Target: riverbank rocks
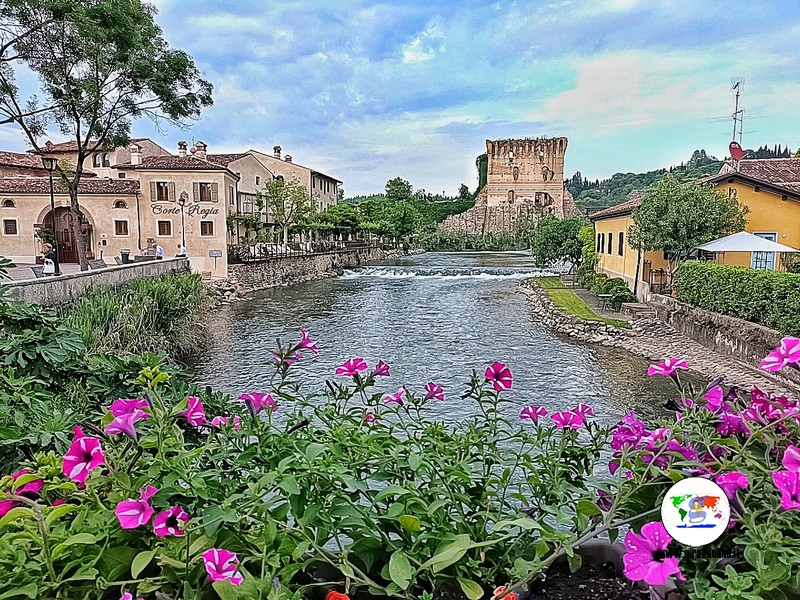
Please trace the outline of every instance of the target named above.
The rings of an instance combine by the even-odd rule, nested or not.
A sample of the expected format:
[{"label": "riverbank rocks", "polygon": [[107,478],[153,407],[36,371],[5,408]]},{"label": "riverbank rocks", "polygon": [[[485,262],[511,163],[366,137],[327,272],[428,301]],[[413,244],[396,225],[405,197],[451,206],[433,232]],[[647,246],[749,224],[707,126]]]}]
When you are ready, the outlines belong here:
[{"label": "riverbank rocks", "polygon": [[646,315],[633,321],[629,330],[621,329],[602,323],[587,321],[561,312],[533,278],[519,283],[518,291],[526,296],[532,311],[545,326],[580,341],[620,348],[654,362],[670,358],[684,358],[693,371],[711,380],[724,376],[726,385],[734,385],[747,389],[754,385],[779,394],[795,395],[782,380],[766,372],[758,370],[757,366],[717,353],[678,331],[657,317]]},{"label": "riverbank rocks", "polygon": [[215,297],[215,305],[218,306],[225,304],[230,304],[244,299],[245,289],[245,285],[234,278],[235,279],[213,280],[209,285]]}]

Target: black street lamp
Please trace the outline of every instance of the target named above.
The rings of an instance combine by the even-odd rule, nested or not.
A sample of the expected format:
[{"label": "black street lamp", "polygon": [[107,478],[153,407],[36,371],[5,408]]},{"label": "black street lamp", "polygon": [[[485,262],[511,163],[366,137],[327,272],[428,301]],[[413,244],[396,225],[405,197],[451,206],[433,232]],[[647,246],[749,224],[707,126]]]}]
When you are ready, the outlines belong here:
[{"label": "black street lamp", "polygon": [[181,250],[186,247],[185,236],[184,208],[189,195],[182,191],[178,199],[178,203],[181,208],[181,220],[182,246]]},{"label": "black street lamp", "polygon": [[48,171],[50,188],[51,218],[53,238],[52,241],[55,254],[56,271],[54,275],[60,275],[60,262],[58,254],[58,246],[56,232],[54,193],[53,174],[57,167],[57,159],[53,157],[43,156],[41,158],[44,169]]}]

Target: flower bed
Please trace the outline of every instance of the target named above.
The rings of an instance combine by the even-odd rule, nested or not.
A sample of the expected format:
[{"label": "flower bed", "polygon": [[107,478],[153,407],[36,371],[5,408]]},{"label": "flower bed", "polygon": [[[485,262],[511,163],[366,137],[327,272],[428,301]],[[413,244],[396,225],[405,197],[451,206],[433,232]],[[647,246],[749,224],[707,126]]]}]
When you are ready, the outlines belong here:
[{"label": "flower bed", "polygon": [[[307,392],[291,378],[294,363],[319,349],[304,329],[300,340],[274,351],[276,372],[269,390],[243,393],[223,414],[208,415],[200,397],[186,397],[157,366],[143,368],[138,378],[139,397],[115,399],[99,421],[77,424],[65,451],[38,453],[0,481],[0,569],[0,596],[38,598],[311,598],[320,593],[365,594],[415,599],[509,597],[535,581],[547,583],[548,568],[564,560],[574,572],[581,568],[581,547],[593,538],[625,539],[624,573],[630,580],[658,586],[673,577],[694,598],[778,598],[797,588],[800,557],[800,450],[797,446],[800,412],[795,401],[756,390],[743,394],[714,382],[704,391],[684,387],[677,373],[687,365],[676,358],[651,367],[651,375],[672,377],[678,387],[677,416],[649,426],[630,413],[614,429],[601,425],[587,404],[566,411],[521,404],[517,423],[501,418],[500,406],[514,402],[512,372],[499,361],[472,375],[463,390],[446,390],[432,381],[419,390],[384,387],[392,369],[383,361],[371,367],[360,357],[345,361],[319,391]],[[671,483],[693,475],[712,478],[724,488],[734,512],[732,529],[708,547],[731,558],[711,559],[690,556],[673,542],[655,515]],[[428,417],[428,405],[442,402],[475,403],[481,415],[450,428]],[[800,340],[788,339],[763,362],[766,369],[798,368]],[[607,471],[601,461],[605,448],[615,452]],[[289,414],[279,427],[272,417],[278,409]]]}]

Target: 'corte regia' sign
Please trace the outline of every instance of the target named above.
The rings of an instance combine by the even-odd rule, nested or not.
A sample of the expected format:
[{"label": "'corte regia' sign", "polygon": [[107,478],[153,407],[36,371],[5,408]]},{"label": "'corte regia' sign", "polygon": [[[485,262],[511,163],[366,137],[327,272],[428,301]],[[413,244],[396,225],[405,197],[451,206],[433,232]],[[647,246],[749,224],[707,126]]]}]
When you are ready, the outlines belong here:
[{"label": "'corte regia' sign", "polygon": [[[185,208],[185,212],[187,216],[199,215],[201,218],[205,218],[211,215],[218,215],[220,211],[219,208],[213,207],[204,207],[198,204],[194,204]],[[181,211],[180,207],[174,206],[168,206],[161,204],[152,204],[151,206],[153,214],[158,215],[180,215]]]}]

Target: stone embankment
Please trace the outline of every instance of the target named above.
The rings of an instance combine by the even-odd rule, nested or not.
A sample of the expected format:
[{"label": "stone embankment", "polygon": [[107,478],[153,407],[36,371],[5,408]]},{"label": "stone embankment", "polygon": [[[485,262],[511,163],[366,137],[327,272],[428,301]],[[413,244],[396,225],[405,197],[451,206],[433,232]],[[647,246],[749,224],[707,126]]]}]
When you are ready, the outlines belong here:
[{"label": "stone embankment", "polygon": [[227,279],[214,281],[211,285],[216,297],[216,306],[228,304],[242,300],[251,292],[272,287],[285,286],[312,280],[338,276],[345,269],[376,261],[399,258],[406,255],[423,253],[423,250],[383,250],[379,248],[338,252],[337,253],[283,257],[262,262],[256,262],[229,266],[229,275]]},{"label": "stone embankment", "polygon": [[728,356],[724,356],[711,350],[654,317],[644,316],[633,321],[630,329],[622,329],[598,322],[590,322],[561,312],[534,279],[520,282],[519,291],[527,297],[532,311],[545,326],[578,340],[623,349],[654,362],[673,357],[685,359],[693,371],[711,380],[724,376],[726,385],[735,385],[748,389],[754,385],[765,390],[796,396],[797,390],[792,391],[792,384],[760,370],[755,366]]}]

